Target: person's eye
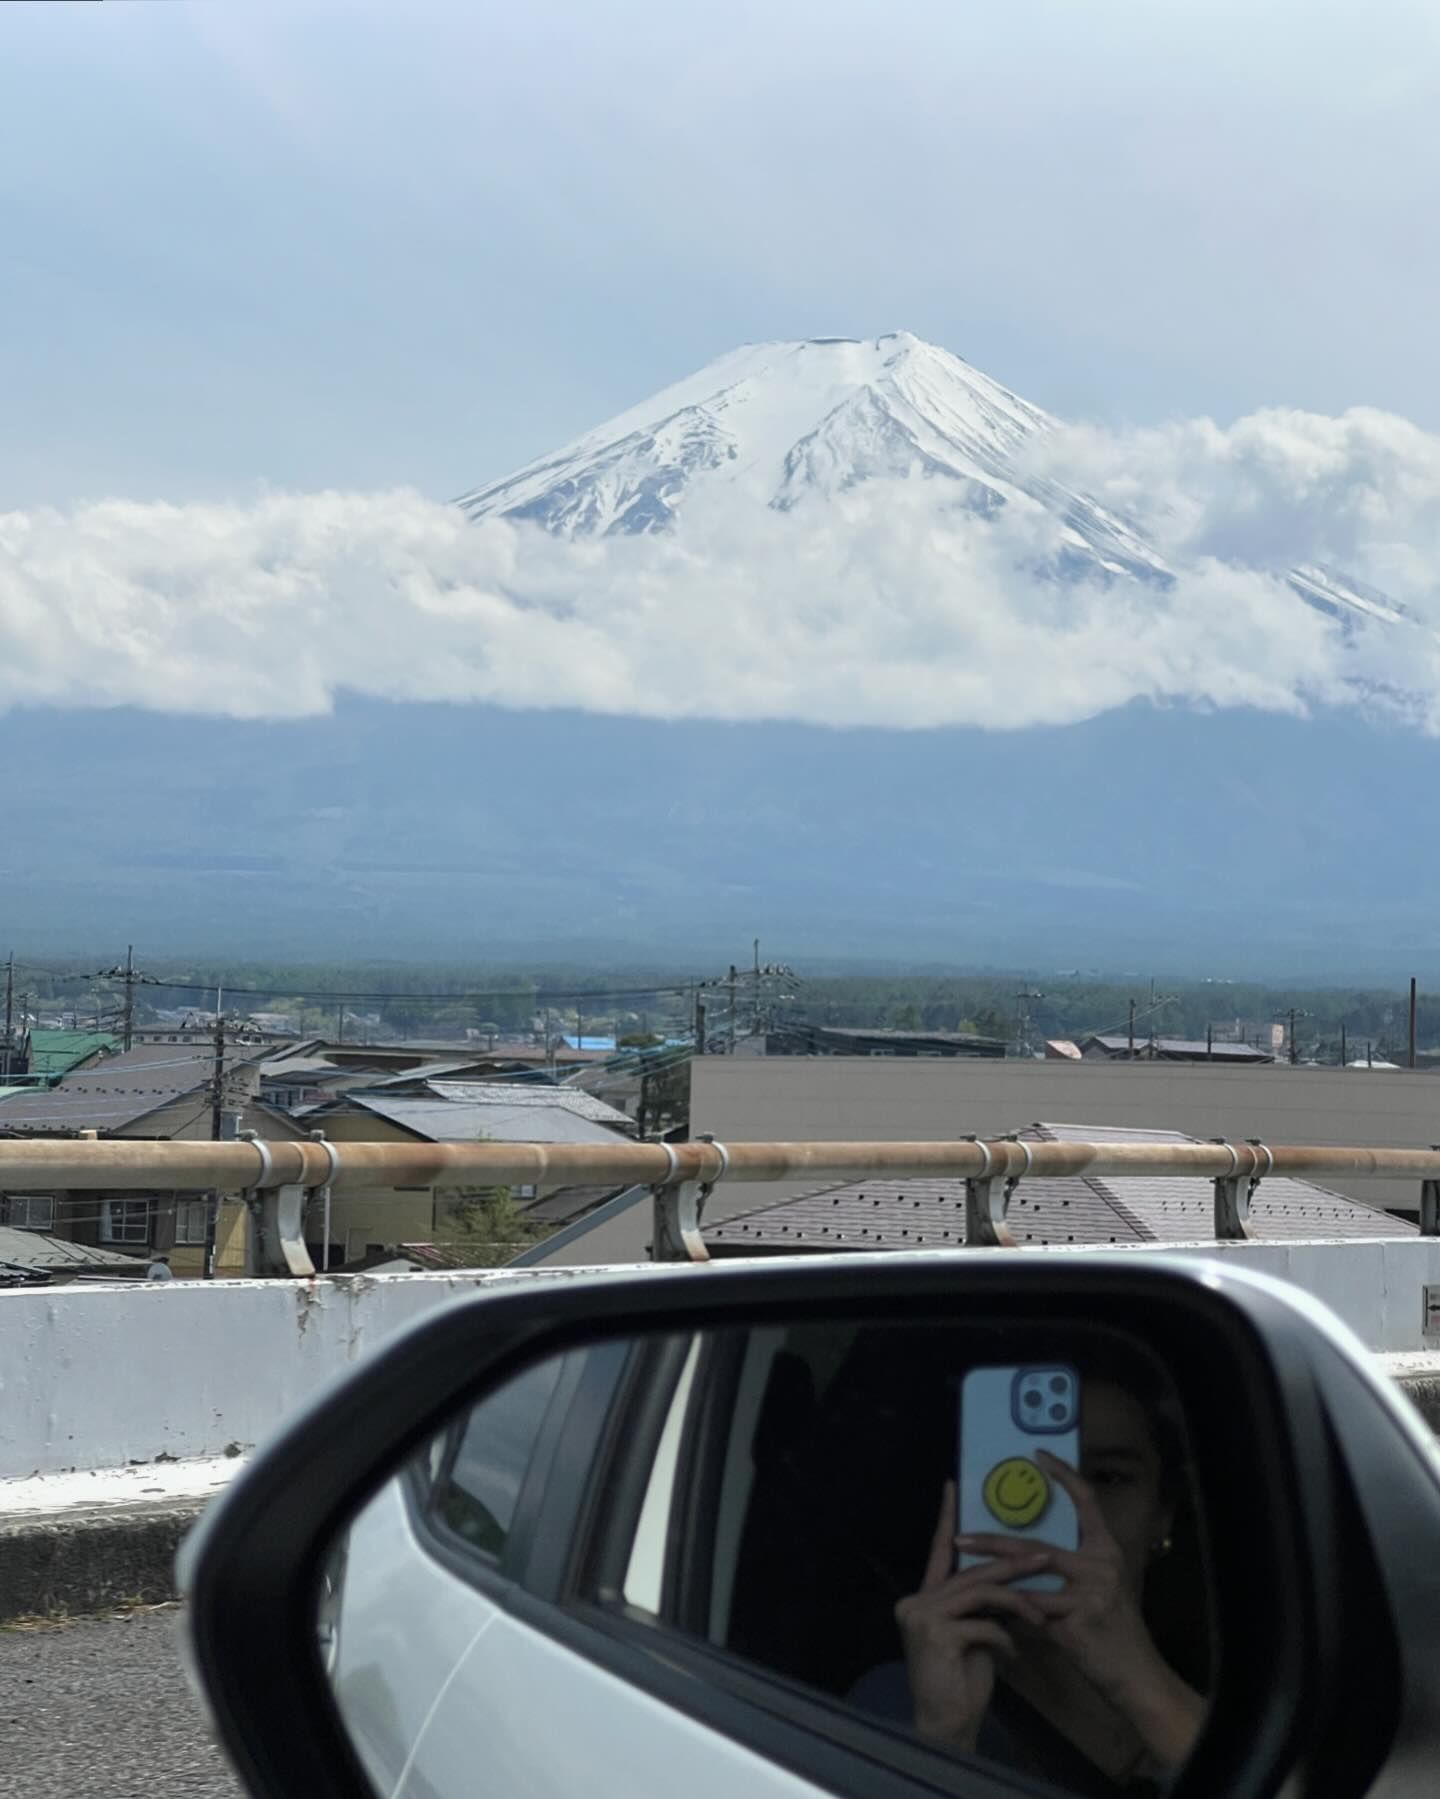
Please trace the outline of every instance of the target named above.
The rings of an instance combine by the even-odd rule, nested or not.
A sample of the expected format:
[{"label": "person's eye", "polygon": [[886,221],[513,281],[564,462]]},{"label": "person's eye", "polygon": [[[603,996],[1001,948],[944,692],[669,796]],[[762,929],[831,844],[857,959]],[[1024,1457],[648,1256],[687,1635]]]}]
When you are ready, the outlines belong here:
[{"label": "person's eye", "polygon": [[1096,1471],[1089,1477],[1092,1486],[1102,1489],[1107,1488],[1112,1489],[1134,1485],[1134,1476],[1127,1471],[1116,1469],[1102,1469]]}]

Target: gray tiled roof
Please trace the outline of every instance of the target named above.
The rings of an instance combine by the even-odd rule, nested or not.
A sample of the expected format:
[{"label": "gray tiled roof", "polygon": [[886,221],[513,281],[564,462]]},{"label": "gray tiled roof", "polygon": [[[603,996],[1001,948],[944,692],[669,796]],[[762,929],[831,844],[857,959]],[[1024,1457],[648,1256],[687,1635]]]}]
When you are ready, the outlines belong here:
[{"label": "gray tiled roof", "polygon": [[453,1103],[492,1103],[507,1106],[560,1107],[592,1122],[605,1124],[621,1130],[629,1129],[632,1122],[626,1114],[589,1092],[573,1086],[557,1087],[510,1082],[480,1082],[434,1078],[427,1083],[437,1097]]},{"label": "gray tiled roof", "polygon": [[[143,1044],[66,1075],[54,1089],[15,1094],[0,1101],[0,1132],[97,1129],[117,1131],[184,1095],[209,1086],[213,1072],[213,1052],[207,1044]],[[253,1063],[268,1053],[264,1045],[229,1045],[226,1052],[226,1069]]]},{"label": "gray tiled roof", "polygon": [[[953,1248],[965,1243],[965,1193],[963,1179],[872,1180],[830,1187],[705,1226],[705,1240],[721,1249],[806,1250]],[[1192,1241],[1213,1235],[1213,1189],[1208,1179],[1086,1178],[1027,1178],[1016,1187],[1006,1217],[1018,1244],[1087,1244]],[[1266,1239],[1413,1235],[1415,1227],[1356,1200],[1300,1180],[1274,1179],[1260,1183],[1250,1210],[1257,1233]],[[1043,1123],[1019,1133],[1032,1141],[1183,1143],[1196,1140],[1175,1132]]]},{"label": "gray tiled roof", "polygon": [[53,1271],[80,1269],[103,1273],[108,1270],[123,1274],[134,1274],[137,1258],[102,1247],[72,1241],[40,1231],[11,1226],[0,1226],[0,1261],[14,1265]]},{"label": "gray tiled roof", "polygon": [[[1136,1037],[1134,1045],[1137,1056],[1157,1053],[1161,1056],[1251,1063],[1274,1062],[1273,1054],[1246,1043],[1219,1040]],[[1084,1044],[1097,1043],[1109,1053],[1122,1057],[1129,1053],[1130,1041],[1128,1035],[1099,1034],[1083,1039]]]},{"label": "gray tiled roof", "polygon": [[[616,1130],[581,1115],[574,1109],[559,1103],[553,1090],[536,1089],[548,1103],[534,1103],[524,1089],[505,1090],[502,1100],[472,1103],[456,1100],[393,1097],[370,1090],[348,1094],[340,1104],[360,1106],[430,1141],[482,1142],[487,1141],[559,1144],[615,1144],[620,1138]],[[318,1117],[324,1108],[313,1108],[306,1116]]]}]

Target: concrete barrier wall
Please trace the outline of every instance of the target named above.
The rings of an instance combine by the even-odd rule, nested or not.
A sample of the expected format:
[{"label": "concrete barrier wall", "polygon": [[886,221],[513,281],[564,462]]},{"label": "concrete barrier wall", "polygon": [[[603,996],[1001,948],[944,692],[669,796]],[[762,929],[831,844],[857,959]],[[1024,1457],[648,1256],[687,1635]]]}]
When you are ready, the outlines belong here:
[{"label": "concrete barrier wall", "polygon": [[[579,1270],[348,1277],[310,1281],[179,1282],[0,1292],[0,1482],[84,1470],[243,1453],[264,1439],[324,1384],[433,1308],[515,1282],[572,1278]],[[1399,1352],[1429,1348],[1422,1331],[1424,1286],[1440,1283],[1440,1240],[1413,1238],[1356,1242],[1179,1246],[1174,1253],[1236,1262],[1294,1282],[1328,1304],[1376,1351]],[[1039,1249],[1019,1252],[1036,1256],[1154,1255],[1148,1246],[1125,1250]],[[741,1263],[696,1267],[687,1278],[716,1281]],[[636,1271],[609,1268],[608,1277]]]},{"label": "concrete barrier wall", "polygon": [[[473,1274],[366,1277],[298,1282],[278,1280],[150,1283],[0,1292],[0,1481],[79,1469],[115,1469],[137,1462],[222,1456],[248,1450],[333,1377],[425,1313],[489,1286],[524,1278],[477,1271]],[[567,1277],[536,1270],[531,1280]]]}]

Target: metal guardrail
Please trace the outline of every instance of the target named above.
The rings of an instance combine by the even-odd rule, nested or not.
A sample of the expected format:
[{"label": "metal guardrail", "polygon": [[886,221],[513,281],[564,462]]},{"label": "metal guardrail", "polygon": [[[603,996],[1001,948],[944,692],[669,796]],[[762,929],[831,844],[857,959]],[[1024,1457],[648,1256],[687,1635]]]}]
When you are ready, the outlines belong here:
[{"label": "metal guardrail", "polygon": [[0,1139],[0,1191],[91,1189],[121,1190],[211,1188],[235,1193],[275,1184],[330,1185],[337,1192],[375,1185],[637,1184],[651,1186],[683,1180],[747,1182],[930,1176],[1006,1180],[1037,1176],[1241,1178],[1362,1176],[1367,1178],[1440,1182],[1440,1148],[1413,1149],[1213,1143],[1165,1144],[1027,1142],[1006,1139],[909,1142],[751,1142],[723,1145],[704,1138],[676,1144],[553,1145],[506,1143],[334,1143],[321,1140],[180,1141]]},{"label": "metal guardrail", "polygon": [[1423,1149],[1267,1145],[1259,1141],[1170,1144],[1025,1142],[1016,1137],[929,1142],[777,1142],[722,1144],[707,1138],[673,1144],[331,1143],[318,1136],[307,1140],[210,1142],[0,1139],[0,1190],[213,1190],[245,1194],[256,1213],[264,1266],[297,1275],[314,1273],[303,1239],[304,1218],[312,1201],[328,1203],[330,1193],[376,1186],[612,1185],[629,1189],[628,1204],[652,1194],[655,1204],[654,1254],[662,1260],[707,1260],[699,1223],[706,1198],[717,1182],[842,1181],[870,1176],[959,1178],[966,1183],[966,1243],[975,1247],[1011,1244],[1005,1209],[1017,1184],[1028,1177],[1203,1178],[1213,1182],[1215,1235],[1224,1240],[1250,1238],[1249,1198],[1266,1177],[1360,1177],[1419,1182],[1421,1232],[1440,1236],[1440,1146]]}]

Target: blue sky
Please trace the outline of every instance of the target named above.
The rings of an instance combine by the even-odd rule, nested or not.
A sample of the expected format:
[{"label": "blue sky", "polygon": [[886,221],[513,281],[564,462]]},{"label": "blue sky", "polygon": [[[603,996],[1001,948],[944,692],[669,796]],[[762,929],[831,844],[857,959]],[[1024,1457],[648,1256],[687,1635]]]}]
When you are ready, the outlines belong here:
[{"label": "blue sky", "polygon": [[949,346],[1052,411],[1124,425],[1211,413],[1223,421],[1276,401],[1331,413],[1366,402],[1440,429],[1440,232],[1440,26],[1434,5],[1148,0],[750,4],[327,5],[207,4],[7,7],[0,11],[0,190],[7,256],[0,306],[0,509],[97,499],[249,499],[261,488],[356,490],[407,484],[440,498],[507,471],[744,339],[909,330]]}]

